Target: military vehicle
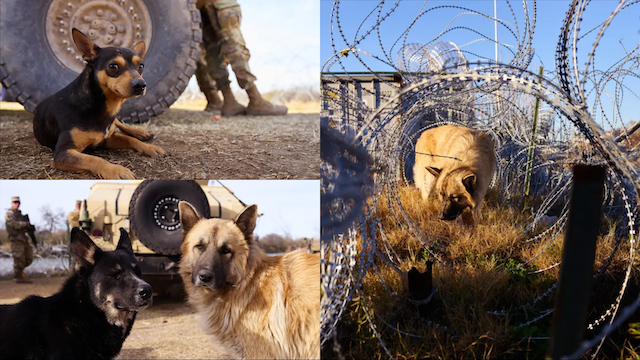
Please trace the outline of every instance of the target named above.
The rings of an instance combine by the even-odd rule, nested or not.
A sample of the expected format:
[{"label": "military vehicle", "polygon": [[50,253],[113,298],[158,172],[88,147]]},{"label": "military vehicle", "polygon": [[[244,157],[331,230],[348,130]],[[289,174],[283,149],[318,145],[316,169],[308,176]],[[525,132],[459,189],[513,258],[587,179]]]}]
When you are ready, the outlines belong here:
[{"label": "military vehicle", "polygon": [[146,180],[128,183],[97,182],[91,188],[91,194],[83,203],[80,216],[80,224],[98,246],[105,250],[114,250],[119,240],[119,228],[123,228],[129,232],[134,252],[139,261],[145,280],[153,282],[154,289],[162,282],[179,280],[178,267],[180,259],[180,246],[182,242],[182,230],[179,219],[178,202],[184,200],[192,204],[203,217],[233,219],[246,205],[224,186],[208,186],[208,180],[198,181],[172,180]]},{"label": "military vehicle", "polygon": [[146,47],[144,78],[147,84],[147,92],[144,96],[126,101],[117,117],[122,121],[135,123],[144,122],[164,111],[180,96],[194,72],[200,56],[202,36],[200,12],[196,9],[196,0],[2,0],[2,10],[0,14],[0,79],[8,97],[20,102],[28,112],[33,112],[38,103],[68,85],[84,68],[85,64],[73,41],[71,34],[74,27],[81,31],[100,47],[114,46],[131,47],[139,41],[145,41]]}]

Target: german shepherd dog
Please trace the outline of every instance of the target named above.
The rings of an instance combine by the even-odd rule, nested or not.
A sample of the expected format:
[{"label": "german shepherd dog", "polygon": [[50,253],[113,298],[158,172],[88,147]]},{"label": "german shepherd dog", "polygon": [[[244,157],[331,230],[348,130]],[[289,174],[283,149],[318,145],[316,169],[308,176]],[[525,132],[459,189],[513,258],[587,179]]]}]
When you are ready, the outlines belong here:
[{"label": "german shepherd dog", "polygon": [[204,332],[213,336],[215,342],[221,345],[229,358],[291,359],[320,358],[320,257],[300,250],[280,256],[269,257],[259,248],[252,235],[256,224],[257,209],[256,205],[247,206],[234,221],[217,219],[203,219],[189,203],[182,201],[179,205],[180,220],[183,228],[182,258],[180,264],[180,271],[190,303],[197,309],[199,321]]},{"label": "german shepherd dog", "polygon": [[152,304],[152,287],[141,279],[141,273],[133,253],[130,239],[126,231],[121,228],[121,236],[116,250],[103,253],[81,229],[74,227],[71,233],[70,251],[73,259],[73,274],[64,284],[59,292],[47,298],[31,295],[15,305],[0,305],[0,359],[111,359],[117,356],[133,325],[137,312]]},{"label": "german shepherd dog", "polygon": [[[34,134],[39,143],[54,150],[53,167],[65,171],[92,173],[102,178],[135,179],[134,174],[123,166],[112,164],[98,157],[83,153],[84,150],[99,147],[110,149],[132,149],[151,157],[161,157],[167,154],[161,147],[141,142],[154,138],[152,133],[124,125],[116,117],[126,99],[144,95],[147,86],[141,75],[144,69],[143,59],[146,49],[144,42],[139,42],[131,49],[116,47],[100,48],[81,32],[73,27],[72,36],[75,44],[82,54],[87,64],[82,73],[70,84],[55,94],[42,101],[35,109],[33,125]],[[115,132],[117,127],[122,132]]]},{"label": "german shepherd dog", "polygon": [[422,197],[425,201],[431,196],[437,200],[441,220],[453,220],[462,214],[464,221],[470,221],[479,216],[483,199],[489,187],[496,165],[496,157],[493,142],[489,136],[482,132],[463,127],[446,125],[424,131],[418,139],[415,150],[414,180],[416,187],[420,189]]}]

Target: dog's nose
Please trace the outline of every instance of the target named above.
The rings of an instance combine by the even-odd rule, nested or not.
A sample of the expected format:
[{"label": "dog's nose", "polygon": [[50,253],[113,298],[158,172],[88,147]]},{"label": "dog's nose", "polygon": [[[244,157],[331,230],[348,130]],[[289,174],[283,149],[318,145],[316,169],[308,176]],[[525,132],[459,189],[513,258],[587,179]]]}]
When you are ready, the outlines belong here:
[{"label": "dog's nose", "polygon": [[135,93],[139,94],[143,92],[146,87],[146,84],[144,80],[142,79],[136,79],[132,81],[131,86]]},{"label": "dog's nose", "polygon": [[198,278],[202,283],[206,284],[211,282],[213,278],[213,272],[209,270],[205,269],[203,269],[198,272]]},{"label": "dog's nose", "polygon": [[146,300],[152,297],[152,289],[150,285],[148,284],[142,284],[138,289],[138,294],[142,299]]}]

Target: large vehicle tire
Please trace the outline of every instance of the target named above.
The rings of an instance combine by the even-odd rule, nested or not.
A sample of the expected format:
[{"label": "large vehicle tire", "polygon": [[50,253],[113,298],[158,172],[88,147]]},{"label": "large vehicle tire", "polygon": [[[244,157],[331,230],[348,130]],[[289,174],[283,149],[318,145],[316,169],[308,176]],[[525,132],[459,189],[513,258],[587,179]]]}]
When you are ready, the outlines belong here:
[{"label": "large vehicle tire", "polygon": [[132,233],[148,248],[161,255],[181,255],[180,246],[182,242],[182,230],[179,219],[178,202],[182,200],[186,201],[193,205],[201,216],[208,218],[210,214],[209,203],[203,190],[195,181],[173,180],[145,180],[135,190],[129,205],[129,215]]},{"label": "large vehicle tire", "polygon": [[140,40],[145,41],[146,47],[144,78],[147,84],[147,91],[144,96],[126,101],[118,116],[121,121],[134,123],[145,122],[167,109],[182,93],[194,73],[200,56],[202,35],[200,14],[195,5],[195,0],[3,0],[0,15],[0,79],[10,96],[18,100],[30,113],[43,100],[66,86],[75,79],[85,66],[71,36],[73,26],[85,33],[99,46],[114,46],[131,47]]}]

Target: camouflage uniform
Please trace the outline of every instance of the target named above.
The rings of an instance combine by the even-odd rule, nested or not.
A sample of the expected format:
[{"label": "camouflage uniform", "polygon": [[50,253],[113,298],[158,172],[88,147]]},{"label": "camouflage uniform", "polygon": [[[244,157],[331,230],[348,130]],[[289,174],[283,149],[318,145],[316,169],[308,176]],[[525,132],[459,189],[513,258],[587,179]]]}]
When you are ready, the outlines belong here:
[{"label": "camouflage uniform", "polygon": [[[67,221],[69,225],[70,230],[74,227],[80,227],[79,219],[80,215],[80,210],[76,210],[69,212],[67,216]],[[82,201],[78,200],[76,202],[76,206],[81,206]]]},{"label": "camouflage uniform", "polygon": [[33,251],[26,235],[25,236],[26,230],[32,225],[25,220],[20,210],[9,209],[5,215],[6,228],[8,233],[8,238],[11,245],[11,251],[13,256],[14,266],[14,276],[17,277],[22,274],[23,270],[33,262]]},{"label": "camouflage uniform", "polygon": [[245,44],[240,28],[242,16],[240,6],[235,0],[199,0],[197,4],[202,16],[203,44],[200,61],[197,66],[196,75],[201,91],[206,94],[211,91],[215,91],[229,86],[230,82],[229,78],[228,65],[230,64],[236,76],[239,86],[246,90],[252,87],[257,79],[250,71],[248,62],[250,57],[250,53]]},{"label": "camouflage uniform", "polygon": [[70,212],[69,212],[67,216],[67,221],[69,225],[70,230],[74,227],[80,227],[79,220],[80,215],[80,211],[79,210],[75,210]]}]

